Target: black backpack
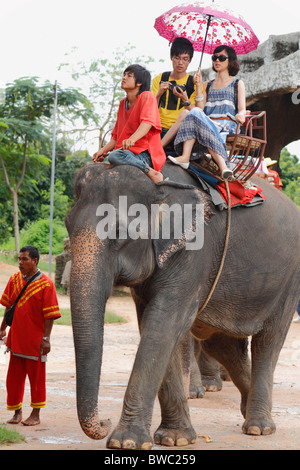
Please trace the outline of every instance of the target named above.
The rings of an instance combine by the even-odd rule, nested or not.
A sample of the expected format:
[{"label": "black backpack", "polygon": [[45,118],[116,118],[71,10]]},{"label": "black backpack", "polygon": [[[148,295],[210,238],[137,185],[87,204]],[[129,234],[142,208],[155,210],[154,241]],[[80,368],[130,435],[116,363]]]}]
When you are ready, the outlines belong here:
[{"label": "black backpack", "polygon": [[[169,96],[168,103],[166,103],[166,92],[165,92],[160,99],[159,105],[164,108],[166,108],[169,110],[176,110],[178,105],[178,100],[181,101],[180,98],[179,98],[172,93],[169,93]],[[185,85],[187,93],[189,99],[190,97],[194,91],[194,87],[193,76],[189,75],[189,76]],[[171,73],[172,72],[164,72],[163,74],[162,72],[161,82],[159,83],[169,81],[169,77]],[[180,104],[178,109],[183,108],[183,104]],[[174,83],[175,85],[175,80]]]}]

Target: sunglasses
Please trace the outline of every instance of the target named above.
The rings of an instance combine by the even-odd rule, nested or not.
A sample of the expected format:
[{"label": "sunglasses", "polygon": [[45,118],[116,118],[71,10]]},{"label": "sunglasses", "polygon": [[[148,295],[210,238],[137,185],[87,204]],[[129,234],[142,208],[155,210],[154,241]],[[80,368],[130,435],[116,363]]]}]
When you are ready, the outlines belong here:
[{"label": "sunglasses", "polygon": [[225,62],[228,58],[228,56],[223,55],[219,55],[219,56],[214,54],[213,56],[212,54],[212,61],[214,62],[218,60],[221,62]]}]

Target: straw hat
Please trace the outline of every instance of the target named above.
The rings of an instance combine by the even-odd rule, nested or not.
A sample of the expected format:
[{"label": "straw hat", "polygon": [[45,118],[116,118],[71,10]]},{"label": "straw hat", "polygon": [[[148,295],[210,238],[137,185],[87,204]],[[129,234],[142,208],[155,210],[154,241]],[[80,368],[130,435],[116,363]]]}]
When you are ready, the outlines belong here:
[{"label": "straw hat", "polygon": [[274,164],[277,164],[277,161],[275,160],[270,159],[272,158],[266,157],[268,158],[264,158],[264,163],[265,161],[266,166],[270,166]]}]

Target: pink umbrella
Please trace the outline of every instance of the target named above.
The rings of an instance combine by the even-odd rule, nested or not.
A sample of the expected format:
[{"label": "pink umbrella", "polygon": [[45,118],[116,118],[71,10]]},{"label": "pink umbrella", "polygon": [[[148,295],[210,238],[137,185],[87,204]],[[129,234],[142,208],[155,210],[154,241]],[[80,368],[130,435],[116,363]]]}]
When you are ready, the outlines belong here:
[{"label": "pink umbrella", "polygon": [[212,2],[210,5],[204,2],[197,1],[193,3],[185,3],[177,6],[171,9],[156,19],[154,27],[160,35],[172,42],[178,37],[184,37],[190,40],[193,45],[195,51],[202,51],[200,66],[201,65],[204,52],[212,54],[215,48],[220,45],[227,45],[233,47],[237,54],[246,54],[257,48],[259,41],[252,29],[246,22],[241,15],[237,14],[230,10]]}]

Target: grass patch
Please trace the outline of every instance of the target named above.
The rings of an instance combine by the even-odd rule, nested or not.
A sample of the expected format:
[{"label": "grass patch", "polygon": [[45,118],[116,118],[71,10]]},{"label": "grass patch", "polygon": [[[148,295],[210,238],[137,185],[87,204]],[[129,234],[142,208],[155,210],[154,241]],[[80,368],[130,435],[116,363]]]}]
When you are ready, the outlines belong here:
[{"label": "grass patch", "polygon": [[[3,254],[0,254],[0,260],[4,263],[8,264],[19,267],[18,259],[18,255],[13,255],[5,254],[1,253]],[[49,269],[49,263],[40,259],[38,264],[38,268],[42,271],[47,275],[48,275]],[[52,272],[55,272],[56,267],[55,263],[51,263],[52,269],[51,267]]]},{"label": "grass patch", "polygon": [[2,254],[1,252],[0,257],[0,261],[2,261],[2,262],[16,266],[18,266],[18,256],[16,255]]},{"label": "grass patch", "polygon": [[[71,313],[70,309],[66,308],[67,309],[62,309],[60,310],[62,317],[59,319],[55,320],[55,324],[66,325],[71,325]],[[105,313],[105,317],[104,322],[107,323],[124,323],[128,322],[124,318],[117,315],[111,312],[107,311]]]},{"label": "grass patch", "polygon": [[108,311],[106,311],[105,314],[104,322],[107,323],[127,323],[127,321],[126,319]]},{"label": "grass patch", "polygon": [[17,431],[13,430],[9,430],[5,425],[1,424],[0,425],[0,445],[10,444],[23,442],[25,440],[25,436],[21,435]]},{"label": "grass patch", "polygon": [[[60,310],[62,317],[56,320],[55,319],[55,324],[70,326],[71,324],[71,313],[70,309],[66,308],[67,309],[62,309]],[[106,310],[104,321],[106,323],[114,324],[117,323],[127,323],[126,319]],[[0,307],[0,316],[4,315],[5,308],[4,307]]]}]

